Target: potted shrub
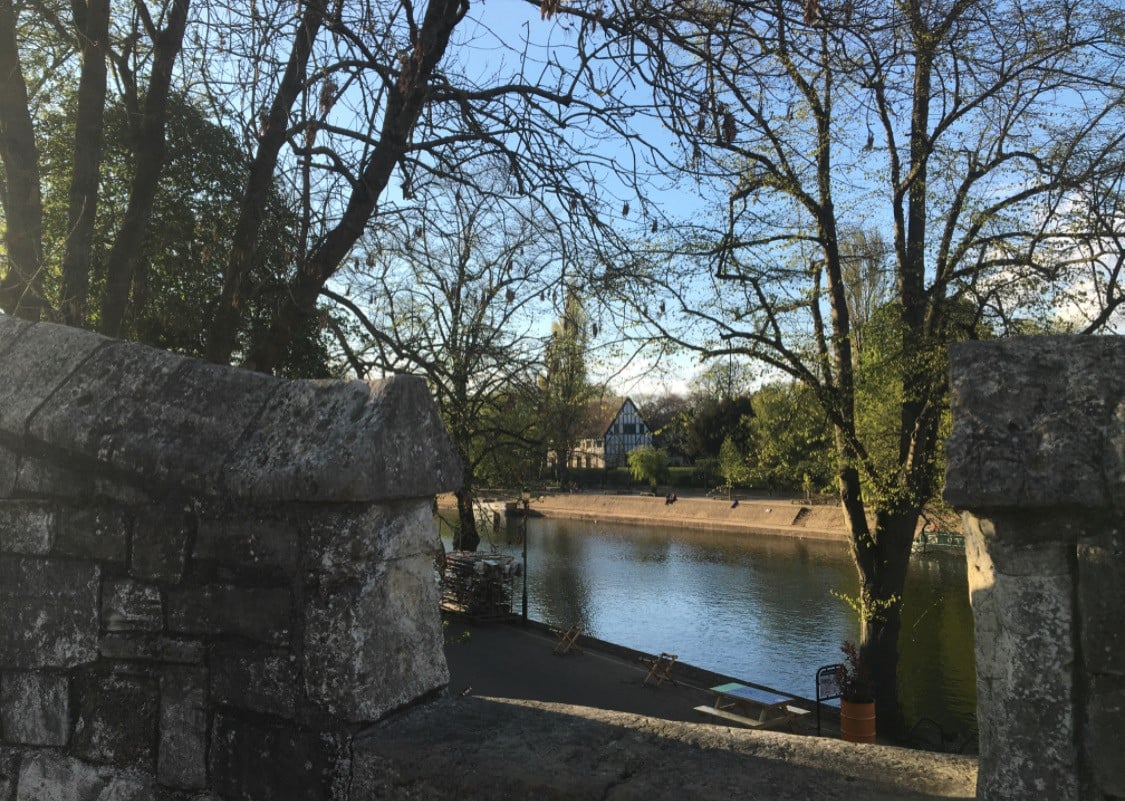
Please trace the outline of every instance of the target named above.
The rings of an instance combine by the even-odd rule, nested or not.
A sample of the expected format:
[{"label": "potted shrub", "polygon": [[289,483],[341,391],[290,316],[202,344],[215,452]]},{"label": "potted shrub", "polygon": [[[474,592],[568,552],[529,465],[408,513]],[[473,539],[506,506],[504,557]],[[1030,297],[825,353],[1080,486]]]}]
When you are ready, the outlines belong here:
[{"label": "potted shrub", "polygon": [[871,673],[857,647],[849,641],[845,641],[841,649],[845,657],[844,662],[837,668],[836,677],[841,696],[841,735],[844,740],[862,743],[874,743],[876,738],[874,685]]}]

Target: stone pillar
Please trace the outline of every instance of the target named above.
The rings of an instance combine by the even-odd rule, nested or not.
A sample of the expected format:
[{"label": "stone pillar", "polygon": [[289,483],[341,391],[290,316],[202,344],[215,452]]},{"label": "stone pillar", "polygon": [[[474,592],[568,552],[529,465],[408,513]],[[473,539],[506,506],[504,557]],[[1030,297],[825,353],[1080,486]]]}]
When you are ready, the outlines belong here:
[{"label": "stone pillar", "polygon": [[996,342],[963,343],[951,349],[951,382],[954,429],[947,445],[946,502],[963,511],[971,600],[974,612],[980,742],[978,798],[993,801],[1034,798],[1069,801],[1125,798],[1125,761],[1122,757],[1120,728],[1125,717],[1125,636],[1121,632],[1125,592],[1125,338],[1036,337]]},{"label": "stone pillar", "polygon": [[354,801],[351,756],[355,734],[393,711],[440,691],[448,682],[433,560],[440,543],[432,511],[433,494],[459,486],[461,467],[422,380],[403,376],[375,383],[288,381],[210,364],[52,324],[31,324],[0,316],[0,801],[276,801]]}]

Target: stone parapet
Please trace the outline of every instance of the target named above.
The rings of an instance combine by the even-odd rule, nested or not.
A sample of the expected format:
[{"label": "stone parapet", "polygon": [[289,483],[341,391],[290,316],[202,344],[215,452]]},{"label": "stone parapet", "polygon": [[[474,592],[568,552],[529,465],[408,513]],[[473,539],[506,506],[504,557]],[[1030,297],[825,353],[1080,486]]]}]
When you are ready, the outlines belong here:
[{"label": "stone parapet", "polygon": [[285,799],[352,801],[352,738],[361,728],[442,688],[447,682],[433,564],[440,545],[431,511],[434,493],[454,487],[461,469],[421,380],[403,376],[377,383],[287,381],[204,363],[58,326],[0,319],[0,542],[0,800]]},{"label": "stone parapet", "polygon": [[1121,612],[1125,607],[1125,338],[1042,337],[955,346],[951,355],[954,428],[947,445],[946,501],[963,511],[971,599],[974,611],[980,745],[979,798],[992,800],[1040,797],[1067,801],[1088,798],[1125,798],[1125,763],[1120,758],[1120,722],[1125,716],[1125,636],[1121,631]]}]

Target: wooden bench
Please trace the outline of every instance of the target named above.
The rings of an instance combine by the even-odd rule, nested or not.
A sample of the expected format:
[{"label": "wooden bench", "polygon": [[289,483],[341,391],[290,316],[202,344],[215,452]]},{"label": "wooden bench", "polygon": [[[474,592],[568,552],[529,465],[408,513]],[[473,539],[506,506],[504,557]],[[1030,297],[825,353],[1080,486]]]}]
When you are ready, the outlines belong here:
[{"label": "wooden bench", "polygon": [[788,715],[784,717],[779,717],[764,721],[752,718],[733,712],[728,709],[720,709],[713,706],[702,705],[694,707],[695,711],[705,716],[709,716],[742,726],[755,729],[762,728],[769,728],[783,724],[788,724],[792,730],[794,721],[801,716],[811,713],[810,711],[789,705],[785,707]]}]

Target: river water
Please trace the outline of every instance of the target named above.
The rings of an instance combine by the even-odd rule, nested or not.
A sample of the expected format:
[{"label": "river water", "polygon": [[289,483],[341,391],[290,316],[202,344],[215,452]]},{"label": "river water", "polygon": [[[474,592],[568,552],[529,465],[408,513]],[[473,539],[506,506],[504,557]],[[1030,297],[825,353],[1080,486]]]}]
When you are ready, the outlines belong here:
[{"label": "river water", "polygon": [[[806,697],[815,697],[814,677],[818,667],[841,660],[840,643],[859,634],[854,614],[833,592],[855,595],[858,586],[854,568],[844,544],[752,534],[701,531],[552,519],[528,520],[528,588],[530,617],[563,628],[579,622],[590,635],[649,653],[674,652],[683,662]],[[900,694],[908,726],[926,717],[951,734],[966,735],[975,728],[975,679],[972,644],[972,617],[968,601],[965,562],[962,554],[918,555],[912,560],[904,603],[900,655]],[[494,535],[493,547],[519,559],[522,520],[509,520],[506,530]]]}]

